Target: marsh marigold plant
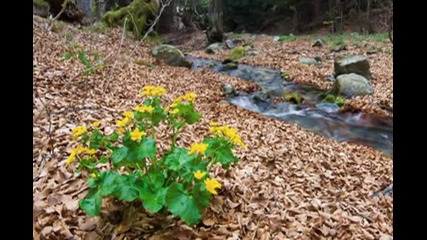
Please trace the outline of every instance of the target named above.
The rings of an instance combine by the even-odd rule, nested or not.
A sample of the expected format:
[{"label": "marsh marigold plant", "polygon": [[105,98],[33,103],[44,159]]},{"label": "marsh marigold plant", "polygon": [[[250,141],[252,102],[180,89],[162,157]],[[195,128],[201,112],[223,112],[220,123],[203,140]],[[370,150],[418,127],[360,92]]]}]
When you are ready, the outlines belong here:
[{"label": "marsh marigold plant", "polygon": [[[195,109],[196,93],[188,93],[175,99],[171,104],[165,106],[161,98],[167,92],[163,87],[145,86],[141,94],[145,99],[131,110],[124,112],[121,119],[116,120],[116,131],[110,135],[104,135],[100,128],[101,122],[93,122],[90,127],[80,126],[72,129],[72,139],[78,143],[66,161],[67,164],[76,164],[76,172],[87,171],[89,190],[85,198],[79,201],[80,207],[88,214],[92,216],[99,216],[103,198],[112,197],[125,201],[141,201],[144,208],[154,213],[161,211],[168,211],[172,214],[180,217],[189,225],[197,224],[200,220],[212,194],[218,194],[221,190],[222,184],[216,179],[211,177],[209,173],[213,165],[219,164],[226,169],[233,163],[238,161],[232,151],[237,147],[246,147],[236,130],[227,126],[222,126],[215,122],[211,123],[210,132],[212,136],[200,142],[196,142],[186,146],[177,145],[176,140],[181,130],[188,124],[194,124],[202,117]],[[157,152],[156,135],[156,127],[162,124],[167,125],[170,132],[171,144],[161,157]],[[107,164],[111,164],[110,170],[100,170]]]}]

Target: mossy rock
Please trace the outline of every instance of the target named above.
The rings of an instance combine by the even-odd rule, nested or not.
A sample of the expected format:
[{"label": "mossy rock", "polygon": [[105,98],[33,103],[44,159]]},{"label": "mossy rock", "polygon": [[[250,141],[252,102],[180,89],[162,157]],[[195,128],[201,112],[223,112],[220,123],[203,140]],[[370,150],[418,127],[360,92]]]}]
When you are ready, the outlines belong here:
[{"label": "mossy rock", "polygon": [[302,102],[303,98],[300,93],[296,92],[285,92],[283,97],[286,98],[284,99],[290,102],[294,102],[292,103],[298,104]]},{"label": "mossy rock", "polygon": [[238,63],[234,62],[232,62],[225,64],[220,70],[220,71],[224,71],[233,70],[238,68]]},{"label": "mossy rock", "polygon": [[192,64],[191,62],[187,60],[182,52],[177,48],[171,45],[162,44],[152,49],[151,53],[155,58],[164,62],[169,65],[174,66],[181,66],[191,68]]},{"label": "mossy rock", "polygon": [[349,74],[342,74],[337,77],[337,79],[334,84],[333,88],[340,94],[344,95],[348,97],[358,96],[369,95],[373,93],[373,89],[371,84],[369,80],[362,76],[357,74],[351,73]]},{"label": "mossy rock", "polygon": [[47,17],[49,13],[50,7],[50,5],[47,1],[43,0],[33,0],[33,14],[43,17]]},{"label": "mossy rock", "polygon": [[227,60],[231,60],[232,62],[236,62],[244,57],[245,53],[245,48],[243,47],[239,47],[232,49],[229,55],[228,56]]},{"label": "mossy rock", "polygon": [[159,0],[134,0],[131,4],[125,7],[119,9],[115,11],[109,11],[103,15],[102,20],[110,26],[123,26],[125,19],[128,19],[126,25],[126,30],[134,32],[135,36],[138,40],[142,38],[142,33],[147,29],[150,24],[150,22],[155,16],[159,8]]},{"label": "mossy rock", "polygon": [[336,97],[334,95],[330,94],[329,94],[320,102],[323,103],[333,103],[340,107],[345,106],[347,103],[345,99],[341,96],[340,95]]}]

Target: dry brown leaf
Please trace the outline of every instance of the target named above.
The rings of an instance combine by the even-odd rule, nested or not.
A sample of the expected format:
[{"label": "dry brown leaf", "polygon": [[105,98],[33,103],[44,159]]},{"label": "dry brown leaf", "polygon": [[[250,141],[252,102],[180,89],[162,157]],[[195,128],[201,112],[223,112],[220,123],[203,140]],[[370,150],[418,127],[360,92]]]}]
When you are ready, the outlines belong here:
[{"label": "dry brown leaf", "polygon": [[[326,239],[392,239],[393,229],[393,198],[389,196],[373,201],[368,196],[392,182],[393,160],[370,148],[354,144],[342,143],[313,134],[296,125],[273,119],[226,104],[219,86],[224,82],[230,83],[241,91],[253,91],[259,88],[252,83],[236,78],[211,72],[207,70],[199,71],[157,65],[152,68],[126,63],[127,58],[131,63],[136,59],[150,63],[155,63],[146,44],[142,44],[133,59],[129,54],[136,42],[125,38],[122,52],[116,57],[118,65],[104,93],[104,84],[109,77],[110,67],[101,70],[96,74],[85,77],[80,76],[66,83],[83,68],[78,61],[59,61],[67,49],[68,43],[61,33],[51,32],[33,26],[33,57],[38,69],[33,75],[33,197],[34,235],[47,236],[51,239],[66,239],[72,234],[75,239],[101,239],[99,232],[115,239],[148,239],[155,236],[163,236],[167,239],[194,239],[198,237],[202,239]],[[164,98],[170,102],[177,96],[189,91],[197,93],[196,107],[203,116],[200,123],[184,129],[177,144],[184,147],[209,135],[209,122],[215,121],[237,128],[248,148],[235,150],[241,162],[227,171],[215,167],[212,175],[224,184],[221,192],[212,198],[210,205],[205,214],[205,223],[192,228],[186,226],[176,218],[171,218],[166,221],[156,214],[148,216],[142,209],[137,209],[124,219],[122,231],[117,231],[120,222],[98,222],[77,210],[77,201],[86,195],[85,175],[74,175],[74,166],[64,165],[65,161],[75,144],[70,142],[70,128],[84,124],[88,127],[94,120],[101,120],[103,133],[110,133],[115,130],[115,121],[123,111],[131,109],[141,101],[140,90],[147,84],[164,86],[170,93]],[[326,75],[333,72],[333,60],[337,56],[325,49],[315,49],[311,47],[312,41],[299,39],[293,42],[279,43],[272,41],[272,36],[256,36],[252,41],[243,37],[243,42],[249,41],[262,53],[244,59],[243,63],[272,67],[288,73],[294,83],[311,83],[323,89],[329,88],[333,83],[325,79]],[[393,107],[393,65],[392,56],[381,52],[370,58],[374,91],[373,96],[357,97],[350,101],[348,107],[382,115],[393,115],[386,108]],[[102,56],[107,56],[117,47],[121,37],[121,29],[114,29],[105,36],[76,29],[67,25],[66,29],[76,36],[71,44],[79,44],[98,52]],[[322,55],[322,66],[318,68],[308,67],[298,63],[298,58],[303,55],[309,57]],[[187,43],[188,50],[204,44],[205,34],[195,32]],[[219,60],[224,60],[230,50],[215,55],[208,55],[202,50],[191,50],[190,55]],[[158,148],[160,152],[167,150],[169,138],[163,128],[159,128]],[[101,210],[110,213],[124,210],[123,204],[117,207],[107,205]],[[49,120],[42,103],[49,103],[49,108],[52,113]],[[364,49],[350,47],[346,53],[356,54]],[[383,49],[393,49],[390,45],[382,44]],[[298,53],[287,53],[291,48]],[[39,23],[46,21],[35,17]]]}]

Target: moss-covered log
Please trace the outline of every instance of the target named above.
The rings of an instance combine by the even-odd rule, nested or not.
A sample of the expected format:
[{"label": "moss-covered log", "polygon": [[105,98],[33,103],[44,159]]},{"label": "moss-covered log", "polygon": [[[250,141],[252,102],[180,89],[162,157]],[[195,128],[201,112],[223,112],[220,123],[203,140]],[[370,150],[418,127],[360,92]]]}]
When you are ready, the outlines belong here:
[{"label": "moss-covered log", "polygon": [[159,0],[134,0],[131,4],[127,6],[114,11],[107,12],[101,19],[110,26],[123,26],[125,19],[127,19],[126,30],[133,31],[135,35],[138,40],[142,38],[142,34],[149,26],[151,21],[157,14],[159,7]]}]

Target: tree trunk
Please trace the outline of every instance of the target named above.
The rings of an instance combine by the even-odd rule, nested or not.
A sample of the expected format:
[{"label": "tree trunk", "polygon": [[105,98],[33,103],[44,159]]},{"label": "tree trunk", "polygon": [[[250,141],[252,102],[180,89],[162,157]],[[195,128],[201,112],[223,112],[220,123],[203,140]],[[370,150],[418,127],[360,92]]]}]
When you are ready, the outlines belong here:
[{"label": "tree trunk", "polygon": [[178,30],[178,22],[176,18],[176,1],[172,0],[170,4],[164,10],[159,20],[157,27],[157,31],[160,33],[167,33],[175,31],[173,30]]},{"label": "tree trunk", "polygon": [[223,23],[223,11],[222,7],[223,3],[223,0],[210,0],[208,12],[209,26],[207,30],[207,36],[208,40],[210,43],[219,42],[223,41],[224,36]]},{"label": "tree trunk", "polygon": [[91,18],[92,16],[92,0],[77,0],[77,6],[81,9],[83,13],[86,17]]}]

